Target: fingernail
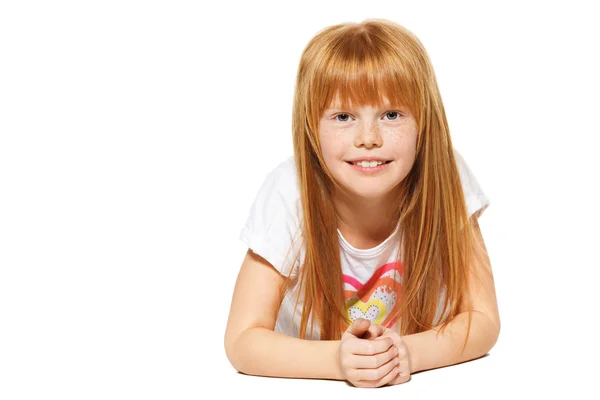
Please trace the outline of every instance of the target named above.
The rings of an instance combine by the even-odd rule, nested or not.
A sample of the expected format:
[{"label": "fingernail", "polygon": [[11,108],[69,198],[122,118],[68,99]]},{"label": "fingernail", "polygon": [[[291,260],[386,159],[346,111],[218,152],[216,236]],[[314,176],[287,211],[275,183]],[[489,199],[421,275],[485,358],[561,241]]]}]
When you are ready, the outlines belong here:
[{"label": "fingernail", "polygon": [[399,354],[399,351],[397,347],[394,349],[394,353],[395,355]]}]

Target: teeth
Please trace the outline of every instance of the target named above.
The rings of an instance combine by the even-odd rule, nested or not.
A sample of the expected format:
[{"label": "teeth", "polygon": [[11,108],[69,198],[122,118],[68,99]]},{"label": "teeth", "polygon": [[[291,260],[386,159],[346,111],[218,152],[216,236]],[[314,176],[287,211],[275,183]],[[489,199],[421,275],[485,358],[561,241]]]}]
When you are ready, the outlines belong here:
[{"label": "teeth", "polygon": [[366,161],[358,161],[360,162],[355,162],[354,165],[365,167],[374,167],[380,165],[384,163],[384,161],[370,161],[372,162]]}]

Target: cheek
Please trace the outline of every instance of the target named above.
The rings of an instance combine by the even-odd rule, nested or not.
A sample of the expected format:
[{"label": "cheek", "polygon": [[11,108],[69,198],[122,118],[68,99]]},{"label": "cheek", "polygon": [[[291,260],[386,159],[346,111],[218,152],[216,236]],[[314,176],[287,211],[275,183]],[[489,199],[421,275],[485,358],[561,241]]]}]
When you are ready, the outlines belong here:
[{"label": "cheek", "polygon": [[408,130],[406,131],[402,131],[395,134],[390,137],[390,143],[394,149],[397,154],[404,156],[410,155],[415,153],[416,149],[417,135],[416,131],[412,130]]},{"label": "cheek", "polygon": [[409,126],[399,130],[390,135],[392,139],[400,145],[404,144],[405,145],[416,141],[417,133],[413,126]]},{"label": "cheek", "polygon": [[327,132],[326,134],[322,135],[320,139],[320,143],[322,150],[324,158],[329,160],[342,159],[346,155],[345,150],[348,145],[344,140],[344,135],[334,132]]}]

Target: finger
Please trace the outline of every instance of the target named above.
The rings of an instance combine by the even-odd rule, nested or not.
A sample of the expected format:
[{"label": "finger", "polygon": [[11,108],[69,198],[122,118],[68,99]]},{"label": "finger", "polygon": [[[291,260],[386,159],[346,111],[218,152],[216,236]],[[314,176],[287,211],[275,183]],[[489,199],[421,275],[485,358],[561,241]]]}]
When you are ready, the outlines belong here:
[{"label": "finger", "polygon": [[349,368],[363,369],[367,368],[372,369],[378,368],[387,363],[390,359],[394,358],[398,358],[398,350],[396,346],[392,345],[384,352],[372,355],[361,355],[351,354],[348,358],[347,364]]},{"label": "finger", "polygon": [[375,332],[377,337],[378,337],[384,334],[386,328],[379,324],[374,324],[376,325],[372,325],[374,329],[373,329]]},{"label": "finger", "polygon": [[381,353],[387,351],[394,343],[392,338],[387,338],[376,340],[372,340],[356,338],[349,338],[347,347],[348,346],[347,350],[352,354],[361,355],[372,355]]},{"label": "finger", "polygon": [[370,388],[374,388],[384,386],[395,380],[398,376],[398,368],[396,367],[391,371],[384,377],[378,380],[374,381],[362,380],[364,381],[355,381],[354,386],[359,387]]},{"label": "finger", "polygon": [[375,331],[375,326],[371,324],[371,326],[365,331],[363,335],[360,336],[360,338],[365,339],[374,339],[375,336],[376,338],[375,334],[374,329]]},{"label": "finger", "polygon": [[399,363],[398,367],[400,371],[401,374],[405,376],[410,376],[411,374],[411,369],[410,360],[407,354],[403,357],[396,357],[399,358]]},{"label": "finger", "polygon": [[383,386],[388,384],[398,377],[399,371],[398,367],[395,367],[389,374],[378,382],[377,387]]},{"label": "finger", "polygon": [[357,319],[352,322],[352,323],[345,332],[357,337],[361,337],[368,329],[371,325],[370,320],[362,318],[357,318]]},{"label": "finger", "polygon": [[402,344],[397,345],[398,351],[398,355],[400,359],[406,358],[408,355],[408,351],[404,343],[400,343]]},{"label": "finger", "polygon": [[[396,367],[391,371],[384,377],[376,381],[371,381],[374,385],[374,387],[379,387],[387,385],[398,377],[399,371],[398,367]],[[367,381],[357,381],[360,383],[358,384],[363,383],[369,382]]]},{"label": "finger", "polygon": [[397,370],[398,364],[398,360],[396,356],[386,363],[378,368],[373,369],[369,368],[361,369],[356,369],[354,376],[356,377],[355,380],[362,381],[367,381],[376,382],[380,381],[385,378],[392,373],[391,380],[396,376],[398,371],[394,375],[393,371]]},{"label": "finger", "polygon": [[371,325],[367,331],[362,337],[362,338],[367,339],[374,339],[380,337],[385,332],[385,328],[379,324],[371,324]]}]

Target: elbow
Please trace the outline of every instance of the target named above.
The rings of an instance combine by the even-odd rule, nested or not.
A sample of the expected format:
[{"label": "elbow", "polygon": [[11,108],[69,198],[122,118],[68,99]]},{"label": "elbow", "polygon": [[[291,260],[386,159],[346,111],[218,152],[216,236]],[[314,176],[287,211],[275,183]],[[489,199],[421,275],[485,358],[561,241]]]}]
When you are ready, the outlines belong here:
[{"label": "elbow", "polygon": [[481,338],[481,343],[480,347],[481,355],[486,355],[495,345],[498,339],[500,331],[500,322],[498,318],[495,318],[486,313],[477,310],[478,322],[478,332],[480,332]]},{"label": "elbow", "polygon": [[243,363],[243,356],[238,350],[239,346],[236,345],[236,344],[241,336],[241,333],[234,337],[231,337],[226,335],[224,341],[224,345],[226,356],[233,368],[239,372],[243,373],[247,373]]},{"label": "elbow", "polygon": [[225,341],[225,356],[226,354],[228,360],[232,367],[236,369],[237,371],[242,372],[242,371],[239,365],[239,358],[235,352],[234,346],[234,342]]},{"label": "elbow", "polygon": [[237,366],[237,358],[234,350],[234,346],[236,337],[234,337],[226,332],[224,338],[224,348],[226,355],[227,358],[230,363],[235,369],[239,371],[239,369]]},{"label": "elbow", "polygon": [[494,332],[494,339],[492,347],[495,345],[498,340],[500,334],[501,326],[500,322],[499,320],[495,326],[495,328],[496,328]]},{"label": "elbow", "polygon": [[495,346],[498,340],[499,335],[499,331],[495,331],[489,334],[486,347],[486,351],[482,354],[484,356],[490,353]]},{"label": "elbow", "polygon": [[486,318],[488,322],[487,326],[488,326],[487,332],[488,342],[488,351],[494,347],[498,340],[500,332],[501,326],[499,319],[488,318]]},{"label": "elbow", "polygon": [[234,369],[240,372],[244,372],[240,362],[240,358],[233,348],[233,345],[230,344],[225,346],[225,350],[227,358]]},{"label": "elbow", "polygon": [[493,342],[492,347],[494,346],[497,341],[499,337],[501,326],[500,319],[498,318],[490,318],[492,329],[491,327]]}]

